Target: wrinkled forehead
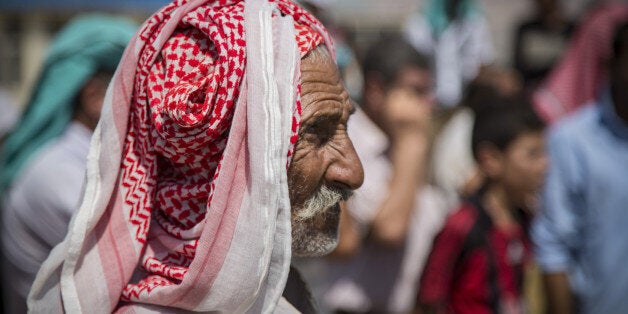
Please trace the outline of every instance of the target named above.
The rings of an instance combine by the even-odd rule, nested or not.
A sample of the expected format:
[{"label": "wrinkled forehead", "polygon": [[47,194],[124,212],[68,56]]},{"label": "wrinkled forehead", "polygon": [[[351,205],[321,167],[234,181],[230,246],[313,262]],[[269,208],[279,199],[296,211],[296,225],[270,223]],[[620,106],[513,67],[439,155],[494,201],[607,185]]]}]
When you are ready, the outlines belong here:
[{"label": "wrinkled forehead", "polygon": [[350,100],[349,96],[342,82],[338,68],[325,45],[320,45],[304,57],[301,62],[301,96],[303,108],[303,119],[307,121],[310,115],[320,115],[324,112],[331,113],[338,118],[346,118],[352,112],[353,104]]}]

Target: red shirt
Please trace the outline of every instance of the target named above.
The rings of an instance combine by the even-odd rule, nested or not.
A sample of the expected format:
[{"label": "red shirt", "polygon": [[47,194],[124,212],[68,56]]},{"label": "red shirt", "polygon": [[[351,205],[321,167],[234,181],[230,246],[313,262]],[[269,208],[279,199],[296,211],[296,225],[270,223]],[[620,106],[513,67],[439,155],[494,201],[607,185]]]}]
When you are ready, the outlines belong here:
[{"label": "red shirt", "polygon": [[[500,307],[516,308],[520,309],[521,292],[521,284],[523,273],[523,263],[529,254],[528,240],[522,227],[517,225],[507,231],[497,228],[490,223],[486,232],[491,255],[487,252],[487,245],[476,245],[472,247],[462,256],[463,245],[479,215],[479,211],[471,204],[464,204],[448,218],[443,228],[435,239],[432,249],[421,278],[418,296],[418,301],[423,304],[436,306],[440,309],[439,313],[465,313],[480,314],[493,312],[491,304],[492,298],[489,267],[494,264],[497,269],[494,276],[499,298]],[[492,254],[493,262],[489,261]]]}]

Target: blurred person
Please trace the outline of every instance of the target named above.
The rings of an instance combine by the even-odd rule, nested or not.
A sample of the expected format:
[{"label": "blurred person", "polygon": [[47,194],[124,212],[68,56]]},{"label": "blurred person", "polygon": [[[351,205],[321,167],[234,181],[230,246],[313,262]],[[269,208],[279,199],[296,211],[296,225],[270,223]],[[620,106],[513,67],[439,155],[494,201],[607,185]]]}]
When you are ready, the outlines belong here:
[{"label": "blurred person", "polygon": [[447,219],[444,226],[435,239],[427,262],[422,274],[418,295],[418,313],[523,313],[525,308],[523,302],[523,275],[525,266],[530,257],[527,230],[529,217],[534,207],[534,199],[542,184],[547,164],[544,147],[544,122],[535,114],[529,102],[513,97],[496,97],[480,111],[476,113],[472,136],[472,149],[479,168],[485,178],[483,186],[475,193],[464,201]]},{"label": "blurred person", "polygon": [[429,0],[422,11],[411,15],[404,27],[404,35],[415,48],[424,54],[430,56],[433,60],[435,75],[436,95],[439,105],[445,108],[451,108],[457,106],[463,95],[463,91],[467,83],[475,78],[482,66],[492,63],[494,58],[493,48],[488,25],[478,3],[474,0]]},{"label": "blurred person", "polygon": [[628,309],[628,274],[625,270],[624,263],[628,245],[626,246],[628,217],[625,212],[628,202],[626,166],[628,159],[628,24],[624,23],[618,29],[613,42],[612,54],[608,66],[609,82],[595,102],[557,123],[551,130],[548,141],[550,166],[542,201],[542,211],[533,224],[532,234],[538,262],[545,274],[546,289],[551,313],[625,313]]},{"label": "blurred person", "polygon": [[339,0],[299,0],[296,2],[302,4],[305,9],[309,11],[321,21],[325,25],[331,36],[334,42],[334,46],[336,53],[337,64],[345,86],[349,94],[352,99],[360,99],[361,97],[363,79],[359,62],[355,52],[350,43],[347,29],[336,21],[332,14],[333,6]]},{"label": "blurred person", "polygon": [[608,78],[607,64],[612,52],[612,38],[616,26],[628,20],[628,3],[617,1],[608,1],[592,7],[594,8],[586,13],[582,20],[577,26],[566,50],[557,64],[533,93],[533,103],[537,111],[546,122],[552,123],[597,99]]},{"label": "blurred person", "polygon": [[442,127],[436,134],[433,145],[431,165],[434,183],[445,193],[449,207],[457,207],[462,197],[466,197],[474,193],[482,185],[483,177],[477,168],[473,155],[471,145],[471,136],[476,112],[480,111],[485,104],[490,103],[492,98],[497,97],[515,96],[520,94],[523,88],[521,79],[513,69],[499,67],[491,65],[483,68],[475,79],[471,81],[465,90],[465,94],[460,105],[444,123]]},{"label": "blurred person", "polygon": [[321,300],[327,310],[346,313],[401,313],[412,310],[420,262],[427,253],[432,237],[437,231],[445,217],[444,205],[439,193],[424,182],[432,107],[434,103],[432,74],[427,60],[400,36],[389,35],[376,42],[368,51],[363,62],[363,75],[365,79],[362,105],[349,122],[349,131],[365,169],[365,182],[341,214],[340,241],[332,259],[328,259],[328,287]]},{"label": "blurred person", "polygon": [[291,270],[291,256],[324,255],[336,246],[340,205],[363,181],[363,171],[345,127],[353,106],[341,82],[334,59],[333,45],[322,23],[290,1],[184,1],[173,2],[152,15],[136,34],[121,61],[106,96],[100,121],[94,134],[88,158],[86,188],[65,240],[52,251],[40,270],[29,296],[30,312],[156,312],[287,313],[316,311],[298,275]]},{"label": "blurred person", "polygon": [[26,297],[39,268],[54,246],[64,238],[70,219],[78,204],[84,183],[87,154],[91,135],[98,121],[103,100],[109,81],[136,26],[126,19],[102,15],[85,15],[71,20],[57,35],[48,51],[39,77],[31,93],[30,98],[18,123],[7,139],[2,151],[1,184],[3,188],[2,223],[2,250],[4,257],[3,273],[5,277],[2,288],[5,294],[6,313],[21,313],[26,311]]},{"label": "blurred person", "polygon": [[534,0],[535,7],[536,11],[533,17],[525,21],[518,26],[514,39],[514,67],[522,76],[527,90],[531,90],[539,84],[560,58],[566,47],[574,27],[574,23],[567,17],[560,0]]}]

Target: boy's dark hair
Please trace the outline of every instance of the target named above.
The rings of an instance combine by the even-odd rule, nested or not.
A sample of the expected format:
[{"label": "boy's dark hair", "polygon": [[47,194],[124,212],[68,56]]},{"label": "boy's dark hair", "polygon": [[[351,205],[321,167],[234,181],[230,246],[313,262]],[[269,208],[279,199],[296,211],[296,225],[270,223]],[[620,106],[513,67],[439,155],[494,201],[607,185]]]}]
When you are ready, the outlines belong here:
[{"label": "boy's dark hair", "polygon": [[430,65],[427,57],[422,54],[413,47],[404,39],[399,34],[384,34],[378,41],[371,45],[362,61],[363,74],[365,78],[372,73],[378,73],[382,78],[384,85],[390,85],[397,77],[400,71],[406,66],[413,65],[421,69],[430,70]]},{"label": "boy's dark hair", "polygon": [[482,143],[488,143],[493,145],[501,151],[505,151],[512,142],[525,133],[530,132],[541,131],[545,128],[545,124],[539,117],[533,109],[529,101],[525,97],[497,97],[490,100],[479,110],[475,114],[475,120],[472,133],[472,150],[474,158],[477,160],[479,147]]},{"label": "boy's dark hair", "polygon": [[485,82],[471,81],[465,89],[463,97],[460,104],[470,108],[474,112],[481,111],[484,106],[489,105],[495,97],[501,97],[499,90],[494,85]]}]

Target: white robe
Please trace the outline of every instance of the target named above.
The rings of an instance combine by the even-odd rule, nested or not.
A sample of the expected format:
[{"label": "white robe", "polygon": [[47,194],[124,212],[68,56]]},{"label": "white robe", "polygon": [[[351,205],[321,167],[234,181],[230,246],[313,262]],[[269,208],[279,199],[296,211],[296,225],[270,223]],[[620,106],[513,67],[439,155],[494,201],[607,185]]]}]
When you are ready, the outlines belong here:
[{"label": "white robe", "polygon": [[77,208],[85,178],[86,160],[92,131],[77,122],[71,122],[59,138],[49,143],[33,156],[13,182],[5,195],[2,208],[2,248],[5,258],[3,262],[5,302],[8,308],[20,312],[20,307],[25,300],[39,268],[54,246],[61,242],[65,236],[71,216]]}]

